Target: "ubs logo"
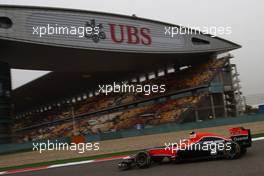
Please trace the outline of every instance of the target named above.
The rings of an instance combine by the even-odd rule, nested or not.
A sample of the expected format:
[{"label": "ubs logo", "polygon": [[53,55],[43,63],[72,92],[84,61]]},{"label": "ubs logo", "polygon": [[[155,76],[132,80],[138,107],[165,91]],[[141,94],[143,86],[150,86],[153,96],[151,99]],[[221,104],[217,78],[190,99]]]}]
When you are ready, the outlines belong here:
[{"label": "ubs logo", "polygon": [[90,22],[87,22],[85,26],[86,27],[88,28],[88,31],[86,31],[85,36],[87,39],[92,39],[93,42],[97,43],[102,39],[106,39],[106,35],[104,31],[103,30],[103,25],[101,23],[97,24],[96,23],[94,19],[90,20]]},{"label": "ubs logo", "polygon": [[[119,24],[109,23],[108,25],[110,32],[110,39],[113,43],[117,44],[121,44],[136,45],[145,45],[147,46],[152,44],[152,40],[150,30],[149,28],[132,26],[130,25]],[[94,19],[91,20],[85,24],[86,29],[85,36],[88,39],[92,39],[93,42],[97,43],[101,40],[103,40],[107,38],[104,29],[103,25],[101,23],[97,24],[96,23]]]},{"label": "ubs logo", "polygon": [[114,43],[119,43],[117,44],[125,43],[131,45],[145,45],[147,46],[152,44],[152,40],[151,36],[150,29],[145,27],[139,27],[128,25],[119,24],[119,25],[111,23],[109,25],[110,28],[111,38]]}]

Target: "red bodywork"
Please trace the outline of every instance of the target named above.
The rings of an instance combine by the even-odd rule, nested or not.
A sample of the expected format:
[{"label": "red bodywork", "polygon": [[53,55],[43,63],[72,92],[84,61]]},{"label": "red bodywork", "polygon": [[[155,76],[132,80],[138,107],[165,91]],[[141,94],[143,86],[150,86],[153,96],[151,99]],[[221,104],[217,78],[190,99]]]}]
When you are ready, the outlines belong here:
[{"label": "red bodywork", "polygon": [[[250,130],[242,127],[237,127],[229,129],[230,134],[229,138],[224,136],[206,132],[199,133],[195,134],[194,132],[190,133],[190,138],[179,142],[175,143],[174,142],[165,144],[166,146],[149,149],[139,152],[135,155],[126,158],[118,164],[118,167],[122,169],[128,169],[134,167],[142,168],[149,167],[152,161],[156,162],[169,161],[173,161],[177,162],[190,159],[209,158],[217,158],[222,157],[232,159],[239,157],[246,153],[246,148],[250,147],[252,142]],[[192,147],[201,146],[205,146],[208,144],[229,144],[229,151],[226,145],[222,150],[214,148],[206,149],[197,148],[192,149]]]},{"label": "red bodywork", "polygon": [[249,131],[241,127],[237,127],[233,128],[230,128],[229,131],[231,136],[244,135],[249,135]]},{"label": "red bodywork", "polygon": [[203,132],[202,133],[198,133],[193,137],[183,141],[179,144],[173,146],[167,147],[153,148],[146,151],[152,156],[167,156],[173,158],[171,159],[176,158],[177,152],[177,147],[178,149],[180,144],[181,145],[183,146],[180,147],[185,147],[182,145],[184,145],[187,146],[191,145],[195,143],[198,143],[202,138],[207,137],[215,137],[220,138],[226,141],[230,141],[232,139],[227,137],[218,135],[213,133]]}]

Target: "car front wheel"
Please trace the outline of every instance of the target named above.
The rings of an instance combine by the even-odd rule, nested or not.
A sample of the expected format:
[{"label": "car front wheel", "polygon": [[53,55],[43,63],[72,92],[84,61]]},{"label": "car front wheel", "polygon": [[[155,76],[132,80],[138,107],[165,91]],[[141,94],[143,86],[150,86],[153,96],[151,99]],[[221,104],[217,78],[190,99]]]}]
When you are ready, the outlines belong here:
[{"label": "car front wheel", "polygon": [[150,153],[144,152],[140,152],[136,155],[135,159],[136,165],[138,168],[146,168],[150,166],[151,164],[151,158],[149,154]]}]

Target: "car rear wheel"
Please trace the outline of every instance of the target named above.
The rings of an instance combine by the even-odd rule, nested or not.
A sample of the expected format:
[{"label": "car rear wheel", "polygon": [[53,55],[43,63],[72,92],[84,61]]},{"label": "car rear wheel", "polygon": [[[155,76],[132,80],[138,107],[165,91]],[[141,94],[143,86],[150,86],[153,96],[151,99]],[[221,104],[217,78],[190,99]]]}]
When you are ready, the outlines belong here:
[{"label": "car rear wheel", "polygon": [[224,151],[224,155],[226,159],[237,159],[241,154],[241,148],[239,144],[235,142],[230,142],[232,143],[228,143],[230,144],[228,148],[227,146]]},{"label": "car rear wheel", "polygon": [[138,168],[146,168],[150,166],[151,164],[151,158],[149,154],[150,153],[144,152],[140,152],[136,155],[135,159],[136,165]]}]

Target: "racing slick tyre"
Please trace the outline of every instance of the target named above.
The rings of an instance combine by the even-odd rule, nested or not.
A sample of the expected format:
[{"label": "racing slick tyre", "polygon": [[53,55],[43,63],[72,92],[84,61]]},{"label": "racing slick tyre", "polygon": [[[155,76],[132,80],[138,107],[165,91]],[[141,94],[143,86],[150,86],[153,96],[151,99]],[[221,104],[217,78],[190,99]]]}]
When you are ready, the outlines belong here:
[{"label": "racing slick tyre", "polygon": [[136,155],[135,159],[136,165],[138,168],[146,168],[150,166],[151,164],[151,158],[149,154],[150,153],[144,152],[140,152]]},{"label": "racing slick tyre", "polygon": [[241,148],[239,144],[235,142],[231,142],[230,145],[230,147],[228,147],[226,146],[224,150],[224,157],[227,159],[231,159],[229,160],[236,159],[241,155]]}]

